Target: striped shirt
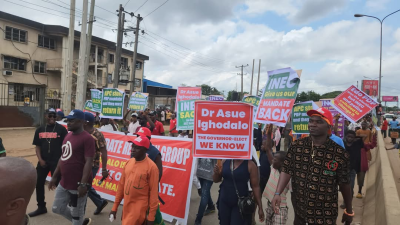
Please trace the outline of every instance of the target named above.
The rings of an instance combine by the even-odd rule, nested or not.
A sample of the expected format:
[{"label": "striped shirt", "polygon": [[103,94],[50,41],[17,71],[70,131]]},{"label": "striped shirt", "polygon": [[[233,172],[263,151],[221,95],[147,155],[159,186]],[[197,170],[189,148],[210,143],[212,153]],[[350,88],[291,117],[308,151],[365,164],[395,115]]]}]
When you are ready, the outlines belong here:
[{"label": "striped shirt", "polygon": [[[279,171],[273,168],[273,166],[271,166],[271,171],[269,179],[265,189],[263,193],[263,196],[271,202],[276,192],[278,181],[279,181],[280,173]],[[289,190],[291,190],[291,183],[289,180],[289,182],[281,194],[281,206],[279,207],[286,207],[287,205],[287,199],[286,195]]]}]

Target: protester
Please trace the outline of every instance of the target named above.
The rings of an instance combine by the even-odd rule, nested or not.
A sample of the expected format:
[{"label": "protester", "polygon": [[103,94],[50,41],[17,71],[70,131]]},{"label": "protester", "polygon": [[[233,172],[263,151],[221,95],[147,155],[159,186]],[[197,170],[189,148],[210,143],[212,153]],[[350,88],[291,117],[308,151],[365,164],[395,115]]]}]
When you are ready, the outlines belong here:
[{"label": "protester", "polygon": [[197,189],[198,193],[198,194],[201,198],[202,192],[201,185],[199,180],[197,176],[197,169],[198,163],[198,159],[194,159],[194,165],[195,163],[194,167],[193,178],[193,183]]},{"label": "protester", "polygon": [[0,188],[0,223],[3,225],[30,225],[30,219],[28,215],[26,215],[26,211],[35,187],[37,178],[35,170],[31,163],[24,159],[19,157],[8,157],[4,158],[0,158],[0,181],[1,179]]},{"label": "protester", "polygon": [[169,136],[173,137],[177,137],[178,135],[178,130],[176,129],[177,127],[177,119],[175,118],[175,114],[171,114],[171,115],[170,119],[171,118],[169,123],[170,125],[170,127]]},{"label": "protester", "polygon": [[58,111],[57,114],[57,116],[56,121],[60,122],[64,122],[65,116],[63,112],[62,111]]},{"label": "protester", "polygon": [[388,137],[387,136],[388,123],[386,119],[387,118],[383,118],[383,123],[381,127],[381,132],[384,138]]},{"label": "protester", "polygon": [[391,133],[396,131],[397,127],[399,126],[399,122],[396,119],[396,117],[394,117],[393,116],[392,121],[389,122],[389,124],[390,128],[389,133],[390,138],[391,136],[392,144],[396,144],[396,138],[392,138],[392,137]]},{"label": "protester", "polygon": [[[102,161],[102,174],[103,178],[108,178],[109,174],[107,170],[107,150],[106,148],[107,144],[103,135],[98,129],[94,128],[94,124],[95,120],[94,116],[90,112],[85,112],[85,119],[84,130],[92,136],[95,141],[95,146],[96,152],[94,158],[92,169],[92,174],[93,178],[95,178],[100,166],[100,154]],[[89,187],[88,196],[93,202],[97,207],[93,215],[99,215],[103,209],[107,206],[108,202],[107,200],[101,198],[100,196],[93,187]]]},{"label": "protester", "polygon": [[278,144],[280,143],[281,135],[280,131],[278,127],[276,127],[274,128],[275,132],[274,130],[274,135],[273,139],[276,152],[277,152],[281,149],[278,150]]},{"label": "protester", "polygon": [[189,138],[189,137],[186,130],[180,130],[182,131],[178,131],[178,138]]},{"label": "protester", "polygon": [[131,155],[134,157],[128,160],[123,170],[112,211],[110,212],[110,216],[116,217],[117,209],[123,199],[124,201],[122,216],[122,225],[132,225],[130,224],[140,225],[144,224],[153,225],[154,223],[156,212],[158,208],[158,196],[159,170],[153,161],[146,156],[146,153],[150,146],[150,142],[146,137],[142,136],[130,141],[132,145]]},{"label": "protester", "polygon": [[139,122],[138,119],[138,115],[137,113],[133,113],[132,112],[131,117],[128,129],[129,133],[134,134],[136,134],[137,129],[140,127],[141,127]]},{"label": "protester", "polygon": [[156,119],[156,113],[155,111],[151,111],[149,114],[151,122],[155,123],[154,124],[154,126],[153,130],[149,129],[152,131],[152,135],[164,136],[164,129],[163,124]]},{"label": "protester", "polygon": [[279,214],[275,214],[274,209],[271,204],[271,202],[275,194],[277,187],[282,168],[283,162],[286,156],[286,152],[277,152],[274,156],[271,168],[270,176],[263,195],[268,201],[268,205],[266,209],[266,225],[285,225],[288,218],[288,214],[287,197],[286,195],[289,190],[291,190],[291,183],[289,182],[281,194],[281,200]]},{"label": "protester", "polygon": [[276,146],[276,152],[280,151],[281,147],[281,143],[283,130],[283,127],[278,127],[279,137],[280,135],[278,142]]},{"label": "protester", "polygon": [[217,164],[217,160],[215,159],[207,159],[199,158],[198,161],[197,170],[196,174],[200,182],[202,189],[201,195],[201,199],[197,215],[195,221],[195,225],[200,225],[202,221],[203,215],[205,216],[215,212],[215,206],[211,197],[211,189],[213,182],[213,169],[216,164]]},{"label": "protester", "polygon": [[362,123],[361,119],[355,123],[351,123],[348,127],[349,131],[350,130],[356,131],[357,128],[361,128],[361,121]]},{"label": "protester", "polygon": [[[84,219],[88,188],[92,185],[92,166],[96,150],[95,147],[95,141],[91,135],[84,130],[85,116],[83,112],[75,109],[71,111],[67,117],[67,126],[70,133],[68,133],[64,140],[62,148],[63,152],[53,176],[49,184],[49,190],[53,190],[56,189],[55,198],[52,209],[53,213],[61,215],[73,223],[73,225],[86,225],[91,223],[91,219],[89,218]],[[61,176],[61,180],[57,188],[56,185],[57,181]]]},{"label": "protester", "polygon": [[253,145],[255,146],[256,150],[256,151],[260,151],[261,150],[262,140],[262,124],[260,123],[258,123],[256,128],[253,128]]},{"label": "protester", "polygon": [[100,123],[101,127],[100,129],[108,131],[118,131],[118,129],[116,125],[111,121],[109,120],[111,119],[105,118],[101,118]]},{"label": "protester", "polygon": [[0,140],[0,157],[6,157],[6,150],[3,144],[2,139],[1,137]]},{"label": "protester", "polygon": [[171,117],[173,114],[169,109],[166,114],[166,120],[169,125],[170,123]]},{"label": "protester", "polygon": [[284,128],[284,139],[285,137],[284,144],[284,151],[288,151],[290,145],[292,141],[292,139],[290,135],[291,133],[291,129],[292,125],[291,118],[289,118]]},{"label": "protester", "polygon": [[[33,212],[29,213],[29,217],[34,217],[43,214],[47,213],[45,198],[45,187],[44,187],[49,171],[53,177],[59,160],[62,154],[62,147],[64,139],[68,133],[65,127],[56,123],[56,114],[55,110],[51,108],[46,111],[45,120],[46,118],[46,124],[36,129],[35,134],[33,140],[33,145],[35,145],[35,149],[38,160],[36,168],[37,175],[36,188],[36,197],[38,208]],[[58,184],[58,179],[55,183]]]},{"label": "protester", "polygon": [[161,121],[164,126],[165,122],[165,115],[166,117],[165,113],[166,114],[164,110],[162,110],[161,113]]},{"label": "protester", "polygon": [[294,225],[315,224],[336,224],[338,213],[337,209],[338,205],[338,185],[340,189],[346,206],[342,220],[345,224],[350,225],[354,213],[352,209],[352,200],[349,173],[349,153],[343,148],[329,138],[333,122],[332,114],[326,109],[320,108],[317,110],[311,110],[306,113],[310,117],[308,125],[310,136],[294,141],[291,146],[284,161],[277,188],[272,203],[275,213],[279,213],[282,200],[281,194],[292,177],[293,194],[295,199],[294,208],[295,216]]},{"label": "protester", "polygon": [[222,168],[217,164],[214,169],[213,181],[217,183],[222,182],[220,186],[218,201],[217,205],[218,209],[218,217],[221,225],[252,225],[252,211],[247,213],[240,211],[238,203],[239,197],[249,197],[248,181],[250,181],[256,203],[258,207],[259,221],[264,222],[264,214],[261,199],[261,193],[259,185],[258,170],[256,164],[251,160],[222,160]]},{"label": "protester", "polygon": [[273,143],[272,138],[272,133],[273,125],[269,124],[270,125],[266,125],[267,129],[265,133],[266,135],[266,139],[263,143],[260,154],[260,188],[261,192],[263,192],[270,176],[272,159],[273,159],[272,152]]},{"label": "protester", "polygon": [[[356,132],[356,136],[361,137],[363,141],[366,146],[367,147],[363,149],[365,150],[368,161],[371,161],[372,158],[370,150],[373,147],[370,147],[370,145],[372,141],[372,134],[371,130],[367,129],[368,123],[364,121],[364,122],[361,123],[362,129],[358,129]],[[357,197],[359,197],[358,195]]]}]

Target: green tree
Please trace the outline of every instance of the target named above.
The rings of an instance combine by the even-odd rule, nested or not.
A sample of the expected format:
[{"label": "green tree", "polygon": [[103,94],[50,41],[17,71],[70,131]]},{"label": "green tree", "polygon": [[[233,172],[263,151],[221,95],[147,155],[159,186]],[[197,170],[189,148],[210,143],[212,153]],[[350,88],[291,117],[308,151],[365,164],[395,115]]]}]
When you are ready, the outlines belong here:
[{"label": "green tree", "polygon": [[334,92],[329,92],[322,95],[321,96],[322,99],[331,98],[336,98],[340,93],[341,95],[342,91],[332,91]]},{"label": "green tree", "polygon": [[203,85],[198,85],[202,90],[202,94],[205,95],[221,95],[221,92],[217,89],[218,88],[212,87],[206,84],[201,84]]},{"label": "green tree", "polygon": [[321,95],[320,95],[317,93],[313,91],[304,92],[304,91],[300,93],[299,93],[296,98],[296,102],[314,101],[319,101],[321,99]]}]

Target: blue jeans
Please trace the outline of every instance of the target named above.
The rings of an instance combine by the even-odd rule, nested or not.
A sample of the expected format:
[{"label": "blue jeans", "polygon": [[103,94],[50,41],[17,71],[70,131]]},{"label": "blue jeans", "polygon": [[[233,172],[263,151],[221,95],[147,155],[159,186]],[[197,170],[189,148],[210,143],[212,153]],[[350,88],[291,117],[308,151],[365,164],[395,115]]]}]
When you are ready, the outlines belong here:
[{"label": "blue jeans", "polygon": [[[93,202],[96,206],[96,207],[100,207],[103,203],[105,200],[101,198],[101,197],[92,186],[91,186],[88,192],[88,196]],[[95,177],[99,169],[98,167],[92,167],[92,170],[93,178]]]},{"label": "blue jeans", "polygon": [[202,178],[198,178],[201,184],[201,191],[202,191],[201,195],[201,199],[199,207],[198,212],[196,219],[197,222],[201,222],[203,216],[207,205],[208,205],[208,208],[214,208],[214,205],[211,197],[210,190],[212,186],[213,182]]}]

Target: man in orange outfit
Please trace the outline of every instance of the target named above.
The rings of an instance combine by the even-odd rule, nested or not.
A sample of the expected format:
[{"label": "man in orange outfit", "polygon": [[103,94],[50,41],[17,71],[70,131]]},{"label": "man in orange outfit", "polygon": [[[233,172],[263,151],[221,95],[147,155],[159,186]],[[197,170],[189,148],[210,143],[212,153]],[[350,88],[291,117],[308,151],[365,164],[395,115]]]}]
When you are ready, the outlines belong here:
[{"label": "man in orange outfit", "polygon": [[145,224],[150,225],[154,224],[155,217],[158,206],[158,192],[159,172],[155,163],[145,155],[150,146],[150,142],[148,138],[141,136],[130,142],[132,143],[131,155],[134,156],[127,163],[122,173],[122,175],[117,193],[115,197],[115,201],[111,213],[116,219],[117,210],[123,198],[124,200],[122,219],[122,225],[141,225]]}]

